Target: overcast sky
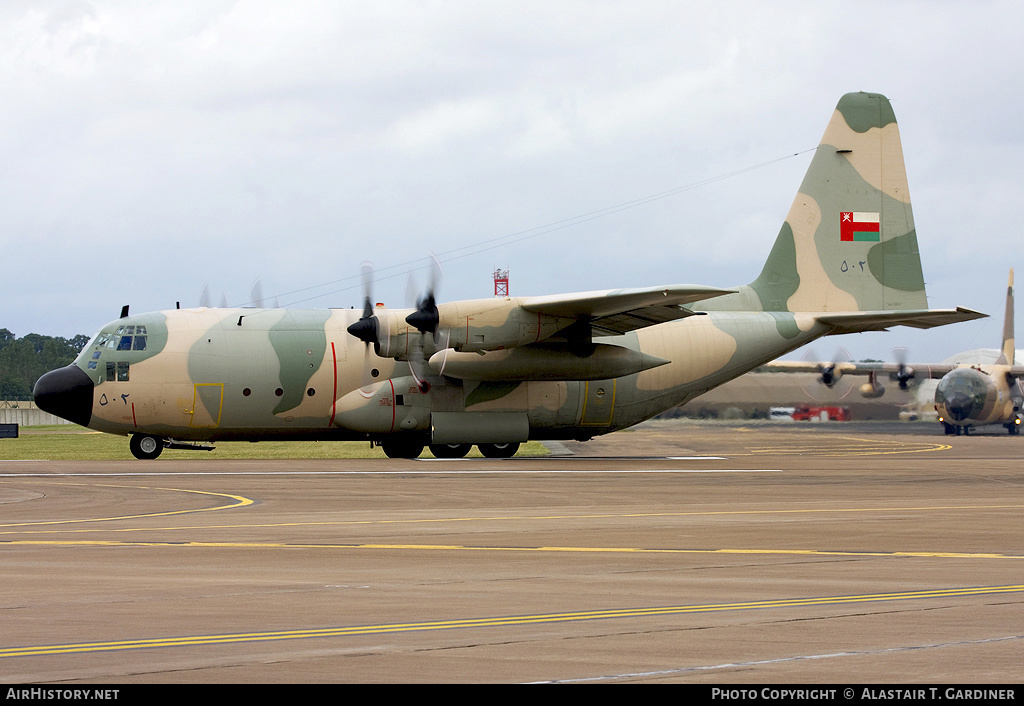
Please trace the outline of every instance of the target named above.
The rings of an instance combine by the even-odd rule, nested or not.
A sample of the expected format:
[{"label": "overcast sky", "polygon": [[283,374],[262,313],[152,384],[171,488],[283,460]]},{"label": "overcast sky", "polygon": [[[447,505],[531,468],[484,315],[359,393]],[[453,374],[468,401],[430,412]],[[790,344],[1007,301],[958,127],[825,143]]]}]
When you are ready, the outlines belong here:
[{"label": "overcast sky", "polygon": [[[493,268],[510,268],[513,296],[680,283],[734,286],[758,275],[835,105],[842,93],[863,90],[889,95],[899,120],[931,307],[967,306],[994,315],[988,320],[922,332],[906,329],[825,339],[814,350],[826,358],[841,344],[855,357],[890,357],[895,346],[908,346],[912,360],[935,361],[960,350],[999,345],[1007,271],[1021,264],[1022,234],[1015,220],[1024,189],[1021,77],[1024,4],[1006,1],[835,2],[294,2],[250,1],[156,2],[9,0],[0,5],[0,324],[17,334],[90,335],[129,303],[133,312],[196,305],[207,286],[213,303],[245,304],[257,279],[266,299],[286,306],[361,306],[360,264],[369,259],[377,269],[374,300],[405,307],[408,272],[436,253],[443,263],[442,300],[491,296]],[[620,210],[614,207],[665,192],[665,197]]]}]

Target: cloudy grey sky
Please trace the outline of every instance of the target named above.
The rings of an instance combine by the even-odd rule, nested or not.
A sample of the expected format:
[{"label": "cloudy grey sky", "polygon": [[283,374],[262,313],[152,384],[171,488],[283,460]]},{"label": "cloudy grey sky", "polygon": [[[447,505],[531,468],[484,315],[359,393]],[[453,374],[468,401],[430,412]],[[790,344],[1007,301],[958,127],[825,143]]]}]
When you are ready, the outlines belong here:
[{"label": "cloudy grey sky", "polygon": [[[676,283],[739,285],[757,277],[836,102],[845,91],[881,92],[892,98],[901,130],[931,307],[969,306],[994,315],[993,319],[925,332],[902,330],[830,339],[816,345],[823,357],[842,344],[855,357],[888,357],[892,347],[906,345],[915,360],[936,360],[963,349],[998,345],[1008,267],[1021,265],[1022,237],[1015,220],[1024,188],[1020,36],[1024,5],[1010,1],[759,2],[359,2],[14,0],[0,4],[0,263],[0,325],[18,334],[90,335],[129,303],[134,312],[195,305],[207,285],[214,303],[247,304],[254,281],[282,306],[360,306],[360,264],[367,259],[378,268],[374,299],[405,306],[407,273],[435,252],[444,264],[441,300],[491,296],[493,267],[509,267],[513,296]],[[668,191],[666,196],[621,210],[616,206]]]}]

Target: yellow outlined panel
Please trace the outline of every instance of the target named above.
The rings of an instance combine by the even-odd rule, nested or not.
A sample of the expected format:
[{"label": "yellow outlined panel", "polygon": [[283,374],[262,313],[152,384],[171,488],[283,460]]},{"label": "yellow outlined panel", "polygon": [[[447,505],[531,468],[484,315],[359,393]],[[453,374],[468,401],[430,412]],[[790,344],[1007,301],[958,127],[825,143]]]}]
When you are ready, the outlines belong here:
[{"label": "yellow outlined panel", "polygon": [[190,422],[190,427],[197,428],[219,427],[223,403],[223,383],[196,383],[193,404],[193,411]]},{"label": "yellow outlined panel", "polygon": [[588,381],[585,385],[584,402],[580,424],[582,426],[610,426],[613,420],[617,381],[613,379],[592,383]]}]

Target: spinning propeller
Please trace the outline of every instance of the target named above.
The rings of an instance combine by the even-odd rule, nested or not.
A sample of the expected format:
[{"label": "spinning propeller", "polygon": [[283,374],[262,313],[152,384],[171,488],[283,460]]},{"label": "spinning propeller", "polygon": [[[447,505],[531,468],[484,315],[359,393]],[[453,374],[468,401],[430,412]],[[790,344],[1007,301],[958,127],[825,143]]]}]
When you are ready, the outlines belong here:
[{"label": "spinning propeller", "polygon": [[[429,370],[427,363],[428,356],[424,348],[427,333],[432,335],[432,347],[436,349],[440,341],[439,326],[440,320],[435,295],[441,275],[440,263],[435,255],[431,255],[432,261],[430,282],[426,291],[416,297],[416,310],[405,318],[406,322],[421,333],[418,342],[413,336],[409,337],[409,363],[410,371],[421,391],[426,392],[431,384],[428,382]],[[410,275],[406,294],[409,299],[416,288]]]},{"label": "spinning propeller", "polygon": [[369,262],[364,262],[361,269],[362,273],[364,294],[364,305],[361,318],[347,328],[348,333],[364,342],[364,353],[363,378],[361,387],[366,388],[372,383],[372,376],[369,357],[371,344],[379,348],[379,322],[374,313],[371,296],[374,268]]},{"label": "spinning propeller", "polygon": [[[845,349],[840,347],[836,352],[831,361],[817,363],[818,380],[804,387],[805,394],[814,402],[822,402],[831,396],[824,395],[820,389],[819,384],[831,389],[838,383],[843,373],[839,364],[849,362],[851,356]],[[852,390],[851,386],[840,392],[837,399],[842,400],[846,398]],[[818,360],[812,350],[808,350],[804,357],[808,361]]]},{"label": "spinning propeller", "polygon": [[908,390],[910,382],[914,379],[915,375],[914,369],[906,364],[907,349],[902,347],[895,349],[898,367],[896,372],[891,374],[891,379],[897,381],[900,389],[904,391]]},{"label": "spinning propeller", "polygon": [[417,329],[422,334],[430,333],[434,335],[436,343],[439,321],[439,312],[436,305],[435,294],[441,275],[440,263],[436,257],[432,255],[431,280],[425,293],[416,299],[416,311],[406,317],[406,322]]},{"label": "spinning propeller", "polygon": [[371,293],[374,268],[369,262],[364,262],[362,266],[362,272],[364,295],[364,305],[361,318],[347,328],[348,333],[361,340],[366,344],[367,355],[370,344],[379,345],[379,323],[373,311]]}]

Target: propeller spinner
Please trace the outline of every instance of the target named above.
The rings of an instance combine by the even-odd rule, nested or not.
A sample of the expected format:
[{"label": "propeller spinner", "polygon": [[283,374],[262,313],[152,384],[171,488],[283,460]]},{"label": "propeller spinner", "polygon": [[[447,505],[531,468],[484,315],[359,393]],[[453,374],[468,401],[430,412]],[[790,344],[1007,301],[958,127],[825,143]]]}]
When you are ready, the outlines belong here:
[{"label": "propeller spinner", "polygon": [[896,348],[898,366],[897,371],[891,375],[893,380],[897,381],[900,389],[904,391],[908,390],[910,382],[914,379],[915,375],[914,369],[906,364],[906,358],[907,348]]}]

